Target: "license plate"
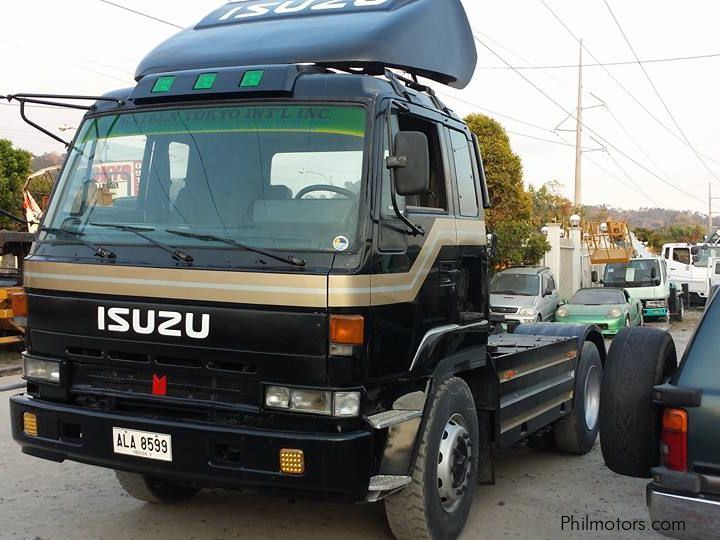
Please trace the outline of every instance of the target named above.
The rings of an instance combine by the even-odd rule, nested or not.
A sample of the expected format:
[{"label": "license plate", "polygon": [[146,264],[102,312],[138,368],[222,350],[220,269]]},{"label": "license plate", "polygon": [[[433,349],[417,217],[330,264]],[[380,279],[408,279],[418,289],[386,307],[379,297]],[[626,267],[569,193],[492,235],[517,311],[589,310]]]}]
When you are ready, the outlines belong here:
[{"label": "license plate", "polygon": [[123,454],[148,459],[172,462],[172,456],[171,435],[140,431],[121,428],[113,427],[113,446],[115,454]]}]

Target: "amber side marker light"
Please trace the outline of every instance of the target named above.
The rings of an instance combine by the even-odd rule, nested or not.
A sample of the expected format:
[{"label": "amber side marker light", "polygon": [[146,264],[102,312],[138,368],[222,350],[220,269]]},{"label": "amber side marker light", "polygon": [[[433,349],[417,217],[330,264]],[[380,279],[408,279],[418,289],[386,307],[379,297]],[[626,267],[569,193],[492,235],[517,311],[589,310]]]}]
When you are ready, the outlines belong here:
[{"label": "amber side marker light", "polygon": [[17,292],[10,295],[11,306],[14,317],[27,317],[28,313],[28,306],[27,295],[25,291]]},{"label": "amber side marker light", "polygon": [[688,412],[682,409],[677,409],[669,408],[664,411],[663,416],[661,442],[661,456],[663,465],[669,469],[682,472],[687,471],[688,454],[687,450],[688,420]]},{"label": "amber side marker light", "polygon": [[352,345],[362,345],[364,341],[364,320],[363,316],[355,315],[331,315],[330,320],[330,342],[335,344]]},{"label": "amber side marker light", "polygon": [[292,475],[301,475],[305,473],[304,451],[297,449],[282,449],[280,452],[280,469],[282,473]]},{"label": "amber side marker light", "polygon": [[25,412],[23,415],[23,430],[26,435],[34,437],[38,437],[38,429],[37,418],[34,413]]}]

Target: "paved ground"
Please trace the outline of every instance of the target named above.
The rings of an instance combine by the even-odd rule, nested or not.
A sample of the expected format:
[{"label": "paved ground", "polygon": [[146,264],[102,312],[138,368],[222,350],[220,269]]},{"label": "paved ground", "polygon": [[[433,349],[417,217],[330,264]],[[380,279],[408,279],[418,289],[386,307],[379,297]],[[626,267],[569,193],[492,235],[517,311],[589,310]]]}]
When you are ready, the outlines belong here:
[{"label": "paved ground", "polygon": [[[127,497],[116,484],[113,473],[106,470],[68,462],[58,465],[22,455],[10,439],[7,399],[11,393],[0,393],[0,538],[38,540],[152,539],[156,540],[249,538],[278,539],[311,538],[315,540],[335,538],[352,539],[391,538],[381,505],[332,505],[303,502],[296,503],[219,490],[205,491],[191,501],[172,507],[145,505]],[[596,538],[621,539],[658,538],[649,533],[631,532],[626,534],[573,531],[562,528],[562,516],[572,517],[579,522],[587,515],[594,520],[646,520],[647,514],[644,503],[645,481],[615,476],[604,467],[598,446],[588,456],[571,457],[551,452],[535,452],[521,445],[498,456],[496,485],[479,489],[463,539],[579,539]],[[685,345],[700,314],[690,313],[686,322],[671,328],[681,350]],[[0,378],[0,387],[20,379],[16,377]]]}]

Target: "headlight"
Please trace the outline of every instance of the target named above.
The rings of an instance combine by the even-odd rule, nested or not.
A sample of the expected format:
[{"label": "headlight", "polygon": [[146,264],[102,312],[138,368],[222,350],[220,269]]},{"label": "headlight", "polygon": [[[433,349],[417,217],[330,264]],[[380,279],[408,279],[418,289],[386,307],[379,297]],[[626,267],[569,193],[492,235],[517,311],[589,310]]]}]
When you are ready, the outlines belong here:
[{"label": "headlight", "polygon": [[28,379],[56,383],[56,384],[60,382],[60,363],[55,361],[44,360],[25,355],[23,355],[23,373],[25,378]]},{"label": "headlight", "polygon": [[517,314],[520,316],[525,317],[533,317],[536,315],[536,311],[534,307],[522,307],[524,308],[520,308]]},{"label": "headlight", "polygon": [[556,312],[556,317],[559,318],[564,318],[569,316],[569,312],[566,308],[560,307]]},{"label": "headlight", "polygon": [[336,392],[334,395],[334,416],[339,417],[355,417],[359,415],[360,405],[360,392]]},{"label": "headlight", "polygon": [[300,389],[276,386],[267,386],[265,393],[265,404],[266,408],[293,412],[315,414],[340,417],[354,417],[359,416],[361,396],[360,392],[335,392],[307,389]]},{"label": "headlight", "polygon": [[649,308],[663,308],[667,307],[667,303],[663,300],[659,301],[647,301],[646,303],[646,307]]},{"label": "headlight", "polygon": [[607,314],[607,318],[618,318],[622,316],[622,312],[621,310],[617,308],[612,308]]}]

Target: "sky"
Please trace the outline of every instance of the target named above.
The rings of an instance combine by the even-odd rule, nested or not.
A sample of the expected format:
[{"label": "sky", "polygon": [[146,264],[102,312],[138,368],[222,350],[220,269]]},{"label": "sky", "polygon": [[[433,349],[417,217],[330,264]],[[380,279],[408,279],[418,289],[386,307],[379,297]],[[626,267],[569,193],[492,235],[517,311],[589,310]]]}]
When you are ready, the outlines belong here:
[{"label": "sky", "polygon": [[[720,3],[715,0],[632,0],[508,0],[501,2],[463,0],[478,42],[478,68],[472,83],[463,91],[435,85],[443,100],[461,115],[479,111],[498,119],[508,131],[513,149],[522,158],[525,183],[539,186],[552,179],[561,183],[564,196],[573,198],[575,170],[575,122],[568,114],[576,115],[578,68],[509,70],[513,67],[576,66],[579,60],[579,44],[552,14],[551,9],[585,45],[584,63],[596,63],[589,53],[602,63],[631,62],[626,65],[584,68],[584,109],[583,204],[605,204],[619,208],[662,207],[707,213],[709,183],[720,197],[720,117],[717,100],[720,71]],[[99,0],[25,0],[21,2],[0,1],[0,94],[26,92],[99,95],[111,89],[132,86],[134,68],[149,50],[178,31],[175,27],[122,10]],[[217,0],[113,0],[125,6],[186,28],[223,3]],[[62,151],[63,146],[23,123],[17,107],[0,101],[0,135],[35,153]],[[64,138],[70,138],[83,113],[43,108],[32,111],[32,118]],[[648,60],[718,54],[710,58],[644,64],[648,80],[613,18],[606,1],[640,60]]]}]

